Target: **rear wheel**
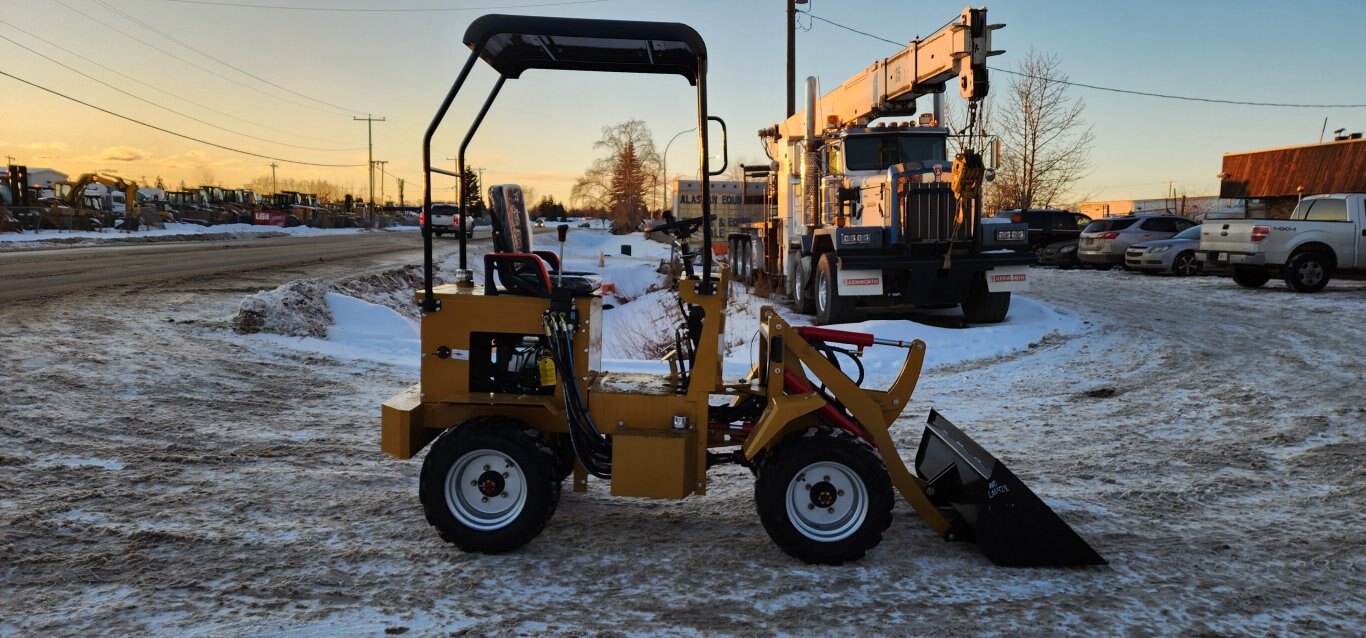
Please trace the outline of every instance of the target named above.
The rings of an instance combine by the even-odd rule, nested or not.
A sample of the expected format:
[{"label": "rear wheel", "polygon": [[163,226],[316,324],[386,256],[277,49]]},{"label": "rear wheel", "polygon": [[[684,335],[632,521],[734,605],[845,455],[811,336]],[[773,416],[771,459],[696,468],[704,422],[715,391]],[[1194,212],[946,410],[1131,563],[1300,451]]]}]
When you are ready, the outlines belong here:
[{"label": "rear wheel", "polygon": [[795,268],[795,278],[792,285],[794,310],[802,314],[812,314],[816,311],[810,282],[811,278],[809,270],[810,259],[798,256]]},{"label": "rear wheel", "polygon": [[965,322],[975,324],[998,323],[1004,320],[1008,312],[1010,303],[1010,292],[989,292],[984,275],[978,275],[974,279],[968,298],[961,304]]},{"label": "rear wheel", "polygon": [[851,322],[855,315],[855,299],[838,295],[838,268],[829,253],[820,258],[816,276],[815,289],[816,323],[820,325]]},{"label": "rear wheel", "polygon": [[1201,264],[1193,251],[1186,251],[1177,255],[1173,261],[1172,271],[1174,275],[1183,277],[1198,274],[1201,269]]},{"label": "rear wheel", "polygon": [[893,500],[891,484],[884,464],[871,446],[847,432],[826,427],[817,427],[792,435],[764,455],[755,485],[755,499],[761,522],[772,539],[785,552],[808,563],[837,564],[860,559],[881,541],[881,535],[890,525]]},{"label": "rear wheel", "polygon": [[1236,283],[1243,287],[1252,288],[1256,288],[1260,287],[1268,282],[1270,278],[1270,274],[1266,270],[1241,268],[1239,269],[1234,269],[1232,277]]},{"label": "rear wheel", "polygon": [[540,437],[537,431],[516,420],[500,417],[486,417],[473,420],[444,432],[433,444],[424,462],[419,484],[419,496],[429,523],[436,527],[442,538],[467,552],[497,553],[515,550],[539,535],[556,508],[560,490],[555,453]]},{"label": "rear wheel", "polygon": [[1321,291],[1327,284],[1330,278],[1332,267],[1329,258],[1322,253],[1314,252],[1302,252],[1293,256],[1286,267],[1284,273],[1284,279],[1289,287],[1298,292],[1310,293]]}]

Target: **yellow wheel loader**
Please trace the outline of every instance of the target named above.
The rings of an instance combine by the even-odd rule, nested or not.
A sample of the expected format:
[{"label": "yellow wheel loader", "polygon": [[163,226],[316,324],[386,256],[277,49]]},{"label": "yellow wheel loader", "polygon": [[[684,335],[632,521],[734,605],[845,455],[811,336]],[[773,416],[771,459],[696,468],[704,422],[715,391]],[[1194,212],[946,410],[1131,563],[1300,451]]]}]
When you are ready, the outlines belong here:
[{"label": "yellow wheel loader", "polygon": [[[898,493],[944,539],[977,541],[991,561],[1009,565],[1104,564],[1104,560],[999,462],[941,416],[931,412],[911,472],[897,451],[888,429],[907,406],[917,382],[927,345],[822,328],[793,326],[771,308],[761,310],[757,362],[744,378],[728,384],[722,378],[722,342],[729,271],[712,263],[709,183],[702,180],[702,216],[655,228],[675,235],[685,271],[676,284],[683,316],[666,359],[669,373],[647,374],[605,371],[600,356],[604,313],[599,276],[565,271],[556,252],[536,249],[521,189],[509,184],[489,189],[495,251],[485,255],[479,281],[469,267],[463,235],[454,282],[437,286],[433,280],[431,175],[463,175],[466,149],[504,82],[532,69],[678,74],[697,88],[700,173],[717,175],[711,168],[707,103],[706,48],[697,32],[682,24],[491,15],[474,20],[463,38],[472,52],[424,136],[424,288],[415,294],[421,309],[421,382],[382,404],[381,448],[388,455],[409,460],[428,448],[421,470],[418,499],[439,536],[467,552],[510,552],[535,539],[555,511],[566,478],[579,493],[601,480],[614,496],[678,499],[707,494],[709,467],[734,462],[753,469],[758,517],[776,545],[806,562],[836,564],[858,559],[882,540]],[[430,142],[476,62],[482,58],[500,75],[461,143],[456,172],[438,170],[430,162]],[[864,389],[858,355],[867,347],[903,348],[906,357],[899,375],[887,390]],[[688,249],[688,237],[701,230],[700,259]],[[836,362],[849,359],[859,371],[853,378]]]}]

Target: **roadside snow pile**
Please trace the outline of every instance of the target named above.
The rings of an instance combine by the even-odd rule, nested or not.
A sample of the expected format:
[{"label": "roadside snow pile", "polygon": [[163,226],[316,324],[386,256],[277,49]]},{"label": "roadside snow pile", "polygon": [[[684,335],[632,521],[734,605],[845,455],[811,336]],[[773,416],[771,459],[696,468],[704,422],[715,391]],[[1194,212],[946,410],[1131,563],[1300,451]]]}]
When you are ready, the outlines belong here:
[{"label": "roadside snow pile", "polygon": [[[292,340],[295,347],[351,358],[395,363],[407,367],[416,365],[417,356],[401,360],[394,355],[409,346],[394,346],[378,329],[349,323],[363,319],[392,327],[398,335],[407,334],[407,325],[378,319],[378,310],[339,318],[334,311],[342,294],[360,303],[382,305],[397,318],[416,323],[421,317],[412,293],[422,286],[420,267],[406,269],[329,284],[316,281],[299,281],[248,297],[242,303],[233,324],[239,333],[265,333],[306,339]],[[659,272],[660,261],[669,259],[671,247],[647,239],[643,234],[615,235],[599,230],[571,229],[564,247],[565,270],[600,272],[604,277],[604,316],[603,358],[606,369],[615,371],[666,372],[668,367],[659,358],[674,347],[675,330],[682,320],[675,294],[664,287],[665,276]],[[1052,336],[1075,334],[1089,329],[1084,320],[1029,298],[1015,295],[1005,323],[964,328],[933,326],[959,324],[958,309],[920,312],[918,322],[901,319],[874,319],[834,327],[904,341],[922,339],[927,345],[925,369],[1025,352]],[[732,283],[726,313],[724,376],[736,380],[747,372],[757,354],[756,340],[761,307],[772,306],[793,325],[808,325],[812,320],[771,299],[753,295],[749,288]],[[866,382],[875,388],[889,384],[899,371],[906,354],[904,349],[880,346],[866,349],[861,359],[866,371]],[[477,284],[483,284],[483,256],[490,248],[484,243],[468,246],[468,263]],[[458,263],[455,253],[438,261],[436,281],[441,284]],[[536,233],[536,249],[560,251],[553,232]],[[631,255],[622,255],[621,246],[628,246]],[[363,353],[374,346],[372,357]]]},{"label": "roadside snow pile", "polygon": [[401,367],[416,368],[420,360],[420,331],[418,322],[403,315],[389,307],[334,292],[322,292],[323,308],[314,308],[313,318],[326,316],[328,323],[321,336],[310,335],[299,338],[273,334],[257,336],[268,341],[344,360],[369,361]]},{"label": "roadside snow pile", "polygon": [[244,334],[267,333],[293,337],[326,338],[336,319],[327,298],[334,294],[382,306],[408,320],[416,320],[420,314],[412,293],[421,285],[421,268],[410,266],[401,269],[366,275],[335,283],[318,280],[297,280],[268,291],[262,291],[244,299],[232,321],[235,332]]}]

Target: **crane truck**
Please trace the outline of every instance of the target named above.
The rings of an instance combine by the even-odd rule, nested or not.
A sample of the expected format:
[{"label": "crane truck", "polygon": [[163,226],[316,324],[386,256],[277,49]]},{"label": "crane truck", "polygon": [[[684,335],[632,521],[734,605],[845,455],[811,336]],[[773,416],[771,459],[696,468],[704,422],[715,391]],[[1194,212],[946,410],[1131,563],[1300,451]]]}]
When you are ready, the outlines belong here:
[{"label": "crane truck", "polygon": [[[738,273],[741,278],[763,277],[790,296],[797,311],[816,315],[816,324],[852,322],[860,307],[961,307],[967,323],[994,323],[1005,320],[1012,292],[1027,291],[1030,256],[1015,251],[1026,248],[1027,226],[993,218],[983,224],[981,186],[990,173],[978,149],[990,146],[975,112],[989,90],[986,58],[1004,52],[990,50],[991,32],[1005,26],[986,23],[986,9],[968,9],[942,29],[871,65],[819,99],[816,78],[807,79],[805,110],[758,132],[772,166],[770,178],[771,205],[763,221],[729,239],[751,271]],[[941,124],[944,86],[955,80],[968,105],[969,125],[955,134]],[[911,121],[885,121],[915,115],[917,97],[933,96],[934,111]],[[959,140],[957,157],[947,154],[951,136]]]}]

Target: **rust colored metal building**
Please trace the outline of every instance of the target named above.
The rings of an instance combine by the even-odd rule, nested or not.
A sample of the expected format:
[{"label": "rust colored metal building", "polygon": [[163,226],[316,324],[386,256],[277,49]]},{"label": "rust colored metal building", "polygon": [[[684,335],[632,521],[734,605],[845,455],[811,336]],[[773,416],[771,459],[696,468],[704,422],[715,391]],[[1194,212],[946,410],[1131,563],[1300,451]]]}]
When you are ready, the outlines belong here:
[{"label": "rust colored metal building", "polygon": [[1339,138],[1332,142],[1223,155],[1220,198],[1246,199],[1248,216],[1262,218],[1286,218],[1301,196],[1329,193],[1366,192],[1366,141],[1358,133],[1349,138]]}]

